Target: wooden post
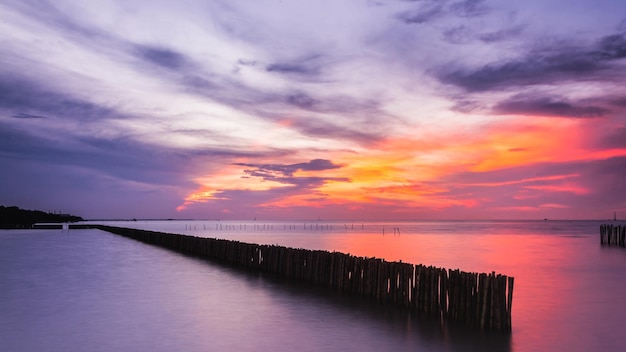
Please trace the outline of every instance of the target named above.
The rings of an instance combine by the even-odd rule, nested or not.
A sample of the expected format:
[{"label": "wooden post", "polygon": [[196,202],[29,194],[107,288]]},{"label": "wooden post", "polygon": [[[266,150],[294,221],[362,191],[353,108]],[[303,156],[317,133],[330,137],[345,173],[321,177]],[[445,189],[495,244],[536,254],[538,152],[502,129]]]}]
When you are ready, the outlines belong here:
[{"label": "wooden post", "polygon": [[[486,329],[511,332],[511,315],[514,278],[493,273],[489,275],[450,270],[435,267],[397,262],[388,262],[382,259],[357,257],[342,253],[289,248],[281,246],[249,244],[242,242],[163,233],[98,225],[93,227],[149,244],[212,260],[228,263],[250,270],[264,271],[293,281],[304,281],[335,289],[351,295],[367,297],[379,303],[396,305],[425,314],[438,317],[442,321],[454,321]],[[601,244],[625,246],[626,226],[601,225],[600,230]]]}]

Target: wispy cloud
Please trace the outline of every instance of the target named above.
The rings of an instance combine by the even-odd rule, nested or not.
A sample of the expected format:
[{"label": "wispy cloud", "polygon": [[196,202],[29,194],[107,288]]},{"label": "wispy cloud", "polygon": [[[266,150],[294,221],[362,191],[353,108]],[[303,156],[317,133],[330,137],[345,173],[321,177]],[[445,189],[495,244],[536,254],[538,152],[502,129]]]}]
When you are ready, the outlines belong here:
[{"label": "wispy cloud", "polygon": [[450,8],[453,12],[459,16],[464,17],[476,17],[486,15],[490,10],[485,0],[464,0],[451,4]]},{"label": "wispy cloud", "polygon": [[[61,2],[8,0],[1,3],[0,39],[5,50],[0,57],[0,169],[0,195],[25,207],[34,199],[42,205],[46,188],[78,209],[81,198],[92,194],[104,205],[85,204],[85,214],[119,214],[118,210],[163,214],[190,217],[212,214],[233,217],[265,216],[278,218],[318,216],[347,217],[527,217],[545,213],[566,217],[596,216],[609,208],[626,208],[622,176],[625,153],[626,100],[621,90],[626,56],[625,5],[617,1],[574,7],[565,2],[499,2],[488,0],[433,0],[370,2],[339,1],[266,3],[233,1],[154,2],[147,6],[121,1]],[[50,170],[48,178],[40,170]]]},{"label": "wispy cloud", "polygon": [[410,24],[422,24],[430,21],[444,14],[444,6],[439,2],[431,1],[427,1],[421,4],[418,8],[407,11],[400,14],[398,18],[405,23]]},{"label": "wispy cloud", "polygon": [[136,45],[136,49],[138,57],[156,65],[173,70],[178,70],[183,68],[189,64],[188,59],[182,54],[171,49],[140,45]]},{"label": "wispy cloud", "polygon": [[548,48],[534,49],[525,56],[519,59],[500,62],[493,62],[478,68],[458,69],[450,71],[446,68],[441,69],[439,77],[443,82],[455,85],[470,91],[478,91],[495,90],[509,87],[528,86],[583,79],[588,80],[601,80],[614,81],[620,79],[620,75],[614,76],[611,69],[613,65],[620,65],[619,60],[626,57],[626,40],[623,34],[612,34],[599,39],[593,44],[586,47],[567,44],[553,43]]},{"label": "wispy cloud", "polygon": [[550,116],[561,117],[584,118],[591,118],[602,117],[611,112],[607,109],[601,106],[585,105],[576,105],[561,97],[555,97],[531,94],[524,94],[522,95],[517,95],[509,99],[499,102],[493,109],[495,114],[512,114],[536,116]]},{"label": "wispy cloud", "polygon": [[45,116],[28,114],[23,113],[19,113],[14,115],[13,115],[10,117],[21,119],[40,119],[45,118]]},{"label": "wispy cloud", "polygon": [[251,174],[257,172],[261,175],[268,175],[276,173],[286,177],[292,177],[295,172],[300,171],[317,171],[337,169],[342,166],[333,163],[329,160],[321,159],[315,159],[308,162],[284,165],[285,164],[257,164],[235,163],[234,165],[249,167],[254,169],[246,172]]},{"label": "wispy cloud", "polygon": [[110,108],[89,102],[65,93],[61,91],[54,91],[53,88],[44,86],[45,83],[38,83],[10,75],[0,75],[0,109],[15,111],[14,117],[39,116],[53,116],[76,120],[89,120],[98,119],[115,116],[115,112]]}]

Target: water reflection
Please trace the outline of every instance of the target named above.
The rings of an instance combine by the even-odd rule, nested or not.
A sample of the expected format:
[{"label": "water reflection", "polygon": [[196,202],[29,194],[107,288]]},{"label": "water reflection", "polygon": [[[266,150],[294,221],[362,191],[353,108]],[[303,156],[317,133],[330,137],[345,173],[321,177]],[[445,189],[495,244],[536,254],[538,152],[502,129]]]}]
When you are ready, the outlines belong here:
[{"label": "water reflection", "polygon": [[[282,230],[283,225],[275,224],[274,229],[253,232],[215,231],[214,222],[198,222],[190,234],[313,249],[335,250],[348,253],[477,272],[494,271],[516,277],[513,304],[513,331],[511,336],[484,334],[454,326],[442,326],[427,319],[308,286],[294,285],[271,278],[209,263],[111,235],[90,231],[69,231],[70,242],[50,232],[0,232],[0,328],[0,339],[16,350],[37,350],[44,346],[53,351],[79,346],[102,346],[88,350],[173,350],[289,350],[312,351],[341,349],[366,351],[385,350],[460,351],[494,350],[513,351],[593,350],[620,351],[626,347],[626,336],[616,327],[626,324],[626,304],[622,296],[625,291],[626,250],[599,246],[597,222],[523,222],[367,224],[362,232],[335,225],[331,230],[307,231]],[[152,223],[151,229],[183,233],[185,224],[178,222]],[[400,236],[382,235],[381,228],[401,227]]]},{"label": "water reflection", "polygon": [[485,350],[486,346],[493,350],[510,350],[510,342],[497,335],[475,335],[461,329],[446,328],[396,309],[374,305],[366,301],[309,285],[297,285],[269,276],[208,262],[98,231],[49,232],[39,230],[0,233],[0,284],[4,288],[0,292],[0,337],[6,350],[22,351],[31,350],[63,351],[72,350],[108,351],[133,351],[140,350],[163,351],[179,350],[192,351],[256,351],[263,350],[286,351],[387,351],[416,351]]},{"label": "water reflection", "polygon": [[[439,319],[411,313],[403,309],[376,304],[366,299],[351,296],[328,289],[306,284],[295,283],[265,274],[253,275],[258,279],[257,283],[269,288],[275,293],[278,300],[298,302],[289,309],[290,321],[307,321],[317,327],[315,340],[322,337],[327,343],[322,350],[334,350],[337,343],[355,346],[355,340],[361,341],[359,350],[467,351],[511,351],[511,336],[506,334],[489,332],[479,332],[474,329],[447,323],[442,323]],[[236,268],[220,265],[235,275],[251,278],[251,273]],[[358,330],[349,329],[356,321]],[[313,306],[316,314],[310,314]]]}]

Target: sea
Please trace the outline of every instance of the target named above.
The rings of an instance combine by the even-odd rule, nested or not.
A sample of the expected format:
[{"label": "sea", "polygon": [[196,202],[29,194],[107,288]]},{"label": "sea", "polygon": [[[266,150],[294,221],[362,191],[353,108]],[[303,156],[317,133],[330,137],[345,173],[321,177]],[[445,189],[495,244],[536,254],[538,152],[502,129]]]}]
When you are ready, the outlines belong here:
[{"label": "sea", "polygon": [[96,223],[263,244],[274,244],[298,248],[327,250],[472,272],[499,273],[516,278],[512,306],[512,330],[510,334],[486,332],[454,325],[314,286],[289,282],[261,273],[251,272],[189,256],[98,230],[35,230],[0,230],[0,351],[408,351],[626,351],[626,249],[600,245],[599,228],[602,223],[625,224],[619,221],[287,221],[100,221]]}]

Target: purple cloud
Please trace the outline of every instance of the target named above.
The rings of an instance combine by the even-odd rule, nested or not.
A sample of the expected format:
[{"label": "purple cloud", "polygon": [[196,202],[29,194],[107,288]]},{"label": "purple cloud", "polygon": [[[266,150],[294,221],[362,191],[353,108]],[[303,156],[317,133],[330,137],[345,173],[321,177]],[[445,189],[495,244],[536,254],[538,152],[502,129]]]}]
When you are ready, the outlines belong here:
[{"label": "purple cloud", "polygon": [[286,101],[290,104],[296,106],[300,108],[309,110],[310,109],[314,107],[317,103],[317,101],[306,94],[304,93],[298,93],[291,95],[287,96]]},{"label": "purple cloud", "polygon": [[485,4],[486,0],[467,0],[454,3],[450,6],[452,12],[461,17],[467,17],[469,18],[482,16],[486,14],[490,11],[488,6]]},{"label": "purple cloud", "polygon": [[498,103],[493,109],[494,113],[499,114],[512,114],[536,116],[549,116],[579,118],[591,118],[602,117],[611,112],[607,109],[599,106],[581,105],[575,105],[563,98],[546,96],[532,95],[527,94],[525,95],[517,95],[507,100]]},{"label": "purple cloud", "polygon": [[86,101],[50,87],[45,87],[43,83],[39,83],[9,75],[0,73],[0,109],[14,111],[12,116],[20,118],[36,116],[53,116],[78,120],[89,120],[100,119],[117,115],[113,109]]},{"label": "purple cloud", "polygon": [[269,177],[276,174],[287,177],[291,177],[296,171],[319,171],[337,169],[341,168],[343,166],[334,164],[332,161],[324,159],[314,159],[308,162],[292,164],[258,164],[234,163],[234,165],[249,167],[254,168],[249,173],[255,173],[253,176]]},{"label": "purple cloud", "polygon": [[147,61],[162,67],[173,70],[180,70],[189,64],[188,59],[181,53],[169,49],[149,46],[137,45],[136,48],[139,57]]},{"label": "purple cloud", "polygon": [[604,80],[611,81],[619,78],[614,76],[603,76],[602,73],[608,69],[619,60],[626,57],[626,40],[623,34],[613,34],[599,39],[595,44],[589,47],[575,47],[568,45],[552,46],[546,49],[534,50],[522,59],[491,63],[476,69],[462,69],[451,71],[447,69],[441,69],[439,75],[442,82],[458,86],[472,92],[495,90],[503,88],[544,84],[581,79]]},{"label": "purple cloud", "polygon": [[398,17],[401,21],[407,24],[423,24],[428,22],[444,14],[444,9],[443,5],[439,2],[427,2],[418,8],[413,10],[401,13]]}]

